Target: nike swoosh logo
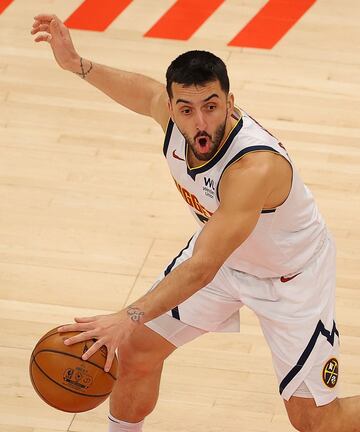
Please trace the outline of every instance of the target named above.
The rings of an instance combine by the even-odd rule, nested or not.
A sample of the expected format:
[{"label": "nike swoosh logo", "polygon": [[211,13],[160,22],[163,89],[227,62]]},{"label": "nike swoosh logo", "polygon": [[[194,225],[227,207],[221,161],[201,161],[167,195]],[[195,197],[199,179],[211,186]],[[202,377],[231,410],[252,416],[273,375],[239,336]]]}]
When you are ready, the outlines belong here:
[{"label": "nike swoosh logo", "polygon": [[175,151],[174,149],[172,154],[174,158],[182,161],[184,161],[186,160],[180,157],[176,154],[176,149]]},{"label": "nike swoosh logo", "polygon": [[290,277],[288,277],[282,276],[280,279],[281,282],[284,283],[285,283],[293,279],[302,273],[299,273],[294,275]]}]

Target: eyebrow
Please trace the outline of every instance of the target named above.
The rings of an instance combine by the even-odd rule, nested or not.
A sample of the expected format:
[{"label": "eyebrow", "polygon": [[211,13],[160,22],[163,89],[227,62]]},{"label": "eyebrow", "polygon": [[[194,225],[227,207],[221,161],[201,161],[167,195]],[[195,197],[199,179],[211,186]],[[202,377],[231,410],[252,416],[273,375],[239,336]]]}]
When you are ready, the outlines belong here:
[{"label": "eyebrow", "polygon": [[[218,94],[214,93],[212,94],[205,99],[204,98],[203,102],[207,102],[208,101],[214,97],[215,97],[219,98]],[[192,104],[192,102],[184,99],[177,99],[176,102],[177,105],[179,103]]]}]

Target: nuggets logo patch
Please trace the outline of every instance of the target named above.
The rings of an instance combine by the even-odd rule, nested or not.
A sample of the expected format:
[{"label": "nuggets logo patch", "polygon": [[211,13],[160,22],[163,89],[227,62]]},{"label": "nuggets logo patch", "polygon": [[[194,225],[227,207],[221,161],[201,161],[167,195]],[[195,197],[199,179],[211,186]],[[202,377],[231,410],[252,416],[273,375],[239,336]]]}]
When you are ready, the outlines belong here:
[{"label": "nuggets logo patch", "polygon": [[338,360],[335,358],[331,358],[331,359],[327,361],[323,369],[322,376],[324,384],[329,388],[333,389],[336,385],[338,380],[339,368]]}]

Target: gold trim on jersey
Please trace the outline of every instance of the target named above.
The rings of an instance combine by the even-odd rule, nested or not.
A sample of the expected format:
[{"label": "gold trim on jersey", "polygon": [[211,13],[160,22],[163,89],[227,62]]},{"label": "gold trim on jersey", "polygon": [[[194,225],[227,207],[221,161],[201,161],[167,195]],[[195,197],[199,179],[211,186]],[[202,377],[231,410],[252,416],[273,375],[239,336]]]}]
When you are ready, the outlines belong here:
[{"label": "gold trim on jersey", "polygon": [[202,165],[198,165],[194,167],[190,167],[188,161],[188,145],[186,141],[185,152],[185,158],[187,167],[190,171],[202,168],[206,166],[208,164],[215,158],[216,158],[218,154],[227,142],[229,138],[234,130],[238,125],[242,118],[242,114],[238,108],[235,108],[239,115],[239,117],[234,125],[227,135],[226,138],[211,159],[210,159],[203,164]]}]

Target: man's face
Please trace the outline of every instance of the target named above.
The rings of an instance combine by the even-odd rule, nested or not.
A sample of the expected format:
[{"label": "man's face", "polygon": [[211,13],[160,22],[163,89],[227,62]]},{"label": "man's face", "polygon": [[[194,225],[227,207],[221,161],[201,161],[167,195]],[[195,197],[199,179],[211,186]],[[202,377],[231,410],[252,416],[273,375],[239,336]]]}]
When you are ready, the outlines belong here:
[{"label": "man's face", "polygon": [[198,160],[207,161],[211,159],[216,153],[224,137],[225,132],[227,128],[233,106],[233,98],[231,94],[227,96],[221,88],[219,81],[213,81],[201,86],[186,86],[176,83],[172,84],[173,97],[169,102],[170,115],[187,142],[189,149]]}]

